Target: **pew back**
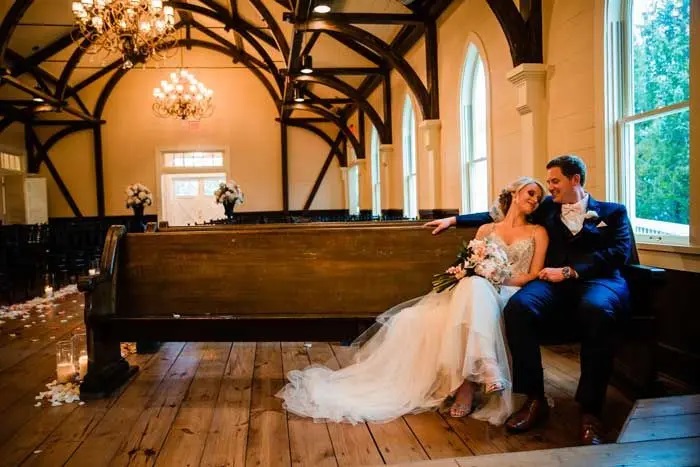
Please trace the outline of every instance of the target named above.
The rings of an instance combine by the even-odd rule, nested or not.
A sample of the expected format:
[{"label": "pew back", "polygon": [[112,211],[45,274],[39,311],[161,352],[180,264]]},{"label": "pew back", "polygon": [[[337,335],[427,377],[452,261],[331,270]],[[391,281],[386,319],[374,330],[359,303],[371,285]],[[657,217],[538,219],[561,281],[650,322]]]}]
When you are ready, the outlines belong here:
[{"label": "pew back", "polygon": [[345,224],[343,229],[315,225],[276,228],[215,229],[129,234],[122,239],[118,270],[116,314],[121,316],[224,315],[327,315],[337,317],[374,316],[401,302],[430,291],[432,275],[442,271],[454,260],[462,239],[473,239],[476,229],[452,229],[438,236],[432,236],[428,230],[417,225],[357,226]]}]

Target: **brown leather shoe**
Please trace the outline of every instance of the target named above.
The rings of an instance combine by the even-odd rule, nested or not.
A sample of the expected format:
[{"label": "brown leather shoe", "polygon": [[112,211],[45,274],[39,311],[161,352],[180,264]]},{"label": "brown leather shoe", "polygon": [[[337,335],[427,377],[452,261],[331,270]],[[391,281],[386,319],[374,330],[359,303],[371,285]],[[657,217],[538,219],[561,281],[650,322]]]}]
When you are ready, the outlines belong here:
[{"label": "brown leather shoe", "polygon": [[589,414],[583,414],[581,418],[581,427],[580,440],[583,445],[598,445],[604,443],[603,431],[602,424],[598,418]]},{"label": "brown leather shoe", "polygon": [[547,418],[549,412],[549,408],[546,400],[538,399],[528,399],[518,411],[511,415],[505,424],[507,430],[512,433],[518,433],[525,432],[542,422]]}]

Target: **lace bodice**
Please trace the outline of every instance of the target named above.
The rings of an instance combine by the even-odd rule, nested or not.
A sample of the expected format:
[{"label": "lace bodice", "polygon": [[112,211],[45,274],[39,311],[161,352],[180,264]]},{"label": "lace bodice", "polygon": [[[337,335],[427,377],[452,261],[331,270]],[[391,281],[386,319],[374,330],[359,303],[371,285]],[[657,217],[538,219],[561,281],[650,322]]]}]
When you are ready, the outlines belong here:
[{"label": "lace bodice", "polygon": [[535,245],[534,236],[518,240],[509,245],[493,231],[486,236],[500,244],[506,253],[510,262],[512,269],[512,274],[515,275],[528,272],[534,255]]}]

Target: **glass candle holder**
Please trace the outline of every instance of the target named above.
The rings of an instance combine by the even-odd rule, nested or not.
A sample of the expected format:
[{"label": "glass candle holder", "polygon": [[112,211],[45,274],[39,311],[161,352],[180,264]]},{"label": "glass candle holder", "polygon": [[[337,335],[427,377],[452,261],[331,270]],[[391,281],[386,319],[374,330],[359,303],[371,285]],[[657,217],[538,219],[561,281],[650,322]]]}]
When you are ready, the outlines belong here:
[{"label": "glass candle holder", "polygon": [[58,341],[56,347],[56,357],[57,361],[56,372],[56,378],[58,383],[65,383],[70,381],[73,377],[75,373],[75,369],[73,357],[73,350],[72,343],[70,340]]},{"label": "glass candle holder", "polygon": [[74,367],[78,370],[79,378],[82,381],[87,373],[88,365],[87,342],[85,333],[77,333],[72,336],[73,359]]}]

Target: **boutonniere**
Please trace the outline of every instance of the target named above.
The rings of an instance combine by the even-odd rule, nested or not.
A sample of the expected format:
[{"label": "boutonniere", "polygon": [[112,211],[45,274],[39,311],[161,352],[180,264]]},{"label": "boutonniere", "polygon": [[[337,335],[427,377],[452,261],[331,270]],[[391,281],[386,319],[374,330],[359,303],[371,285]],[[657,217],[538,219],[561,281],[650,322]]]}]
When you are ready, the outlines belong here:
[{"label": "boutonniere", "polygon": [[584,218],[586,220],[597,220],[599,217],[598,213],[594,210],[589,210],[585,213]]}]

